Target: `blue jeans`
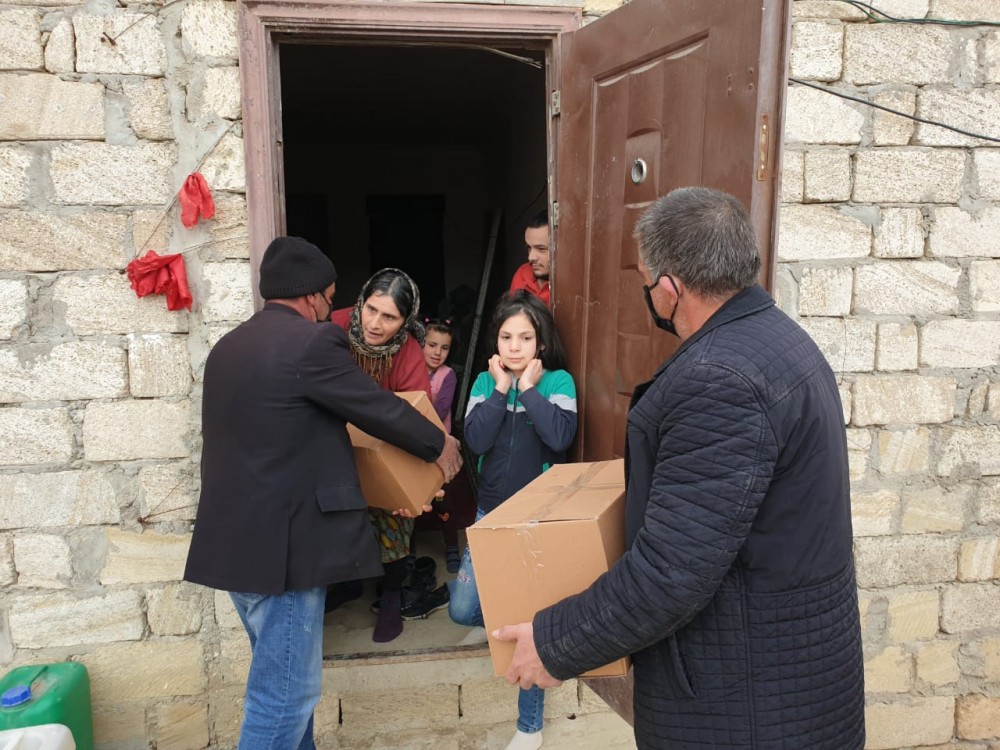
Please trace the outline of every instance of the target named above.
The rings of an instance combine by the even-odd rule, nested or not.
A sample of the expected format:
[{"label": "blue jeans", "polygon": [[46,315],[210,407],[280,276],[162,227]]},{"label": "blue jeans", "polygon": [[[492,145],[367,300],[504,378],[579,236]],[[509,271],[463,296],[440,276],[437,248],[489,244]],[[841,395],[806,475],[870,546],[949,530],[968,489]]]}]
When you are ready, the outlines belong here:
[{"label": "blue jeans", "polygon": [[[470,551],[467,545],[464,552],[456,579],[449,583],[449,617],[458,624],[472,627],[484,625],[481,606]],[[517,729],[526,733],[535,733],[543,728],[544,701],[544,690],[534,686],[526,690],[519,688]],[[479,509],[475,521],[480,520],[485,514]]]},{"label": "blue jeans", "polygon": [[230,592],[230,596],[249,637],[252,654],[244,703],[244,715],[237,750],[315,750],[313,735],[313,711],[321,696],[323,623],[326,588],[322,587],[273,595]]}]

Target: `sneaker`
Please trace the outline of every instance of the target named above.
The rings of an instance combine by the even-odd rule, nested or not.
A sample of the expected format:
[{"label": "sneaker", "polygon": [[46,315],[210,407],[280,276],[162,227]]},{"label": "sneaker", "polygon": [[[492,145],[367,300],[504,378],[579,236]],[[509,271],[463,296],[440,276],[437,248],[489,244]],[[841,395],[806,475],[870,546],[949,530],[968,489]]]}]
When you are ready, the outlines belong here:
[{"label": "sneaker", "polygon": [[471,630],[455,645],[462,646],[468,646],[481,645],[489,642],[485,628],[480,626],[481,627],[472,627]]},{"label": "sneaker", "polygon": [[405,602],[401,610],[403,620],[426,619],[431,613],[448,606],[449,598],[449,592],[446,584],[432,590],[415,599]]},{"label": "sneaker", "polygon": [[460,556],[458,546],[447,546],[445,552],[446,568],[449,573],[457,573],[460,567],[461,558]]},{"label": "sneaker", "polygon": [[506,748],[506,750],[536,750],[542,746],[542,732],[525,733],[518,729]]}]

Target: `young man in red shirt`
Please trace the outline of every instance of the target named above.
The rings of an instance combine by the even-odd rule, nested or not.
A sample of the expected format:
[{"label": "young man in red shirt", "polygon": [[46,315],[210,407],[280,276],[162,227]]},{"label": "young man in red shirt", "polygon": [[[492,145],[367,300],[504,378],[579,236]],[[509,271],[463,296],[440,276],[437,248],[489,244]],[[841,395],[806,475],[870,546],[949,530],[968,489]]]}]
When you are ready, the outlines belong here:
[{"label": "young man in red shirt", "polygon": [[525,230],[525,241],[528,251],[528,261],[519,267],[512,280],[510,291],[524,289],[541,299],[547,306],[551,306],[549,277],[550,273],[549,229],[547,211],[542,211],[530,220]]}]

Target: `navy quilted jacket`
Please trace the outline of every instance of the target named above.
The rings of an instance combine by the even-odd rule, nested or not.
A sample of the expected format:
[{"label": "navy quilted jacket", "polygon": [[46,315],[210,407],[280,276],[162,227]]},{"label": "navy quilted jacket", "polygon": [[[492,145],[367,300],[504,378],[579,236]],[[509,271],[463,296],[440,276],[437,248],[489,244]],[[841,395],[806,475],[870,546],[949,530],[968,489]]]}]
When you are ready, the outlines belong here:
[{"label": "navy quilted jacket", "polygon": [[544,665],[562,680],[633,653],[635,729],[638,748],[690,749],[859,750],[864,746],[863,664],[853,559],[846,438],[835,376],[814,343],[758,286],[731,299],[635,392],[628,419],[627,472],[628,550],[622,559],[589,589],[537,614],[534,623],[535,641]]}]

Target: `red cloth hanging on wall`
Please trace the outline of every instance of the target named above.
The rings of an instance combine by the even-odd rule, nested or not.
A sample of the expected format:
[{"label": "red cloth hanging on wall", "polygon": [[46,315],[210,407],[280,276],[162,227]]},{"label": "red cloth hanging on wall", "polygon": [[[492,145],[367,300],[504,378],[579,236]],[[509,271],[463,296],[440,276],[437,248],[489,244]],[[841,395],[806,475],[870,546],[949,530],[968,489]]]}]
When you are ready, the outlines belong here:
[{"label": "red cloth hanging on wall", "polygon": [[207,220],[212,219],[215,211],[215,205],[207,182],[201,173],[194,172],[187,177],[178,195],[181,206],[181,220],[184,227],[191,228],[198,222],[199,216]]},{"label": "red cloth hanging on wall", "polygon": [[133,289],[140,298],[150,294],[165,294],[167,298],[167,309],[173,311],[185,308],[190,310],[192,302],[183,255],[175,254],[161,256],[151,249],[143,257],[134,259],[127,266],[127,273]]}]

